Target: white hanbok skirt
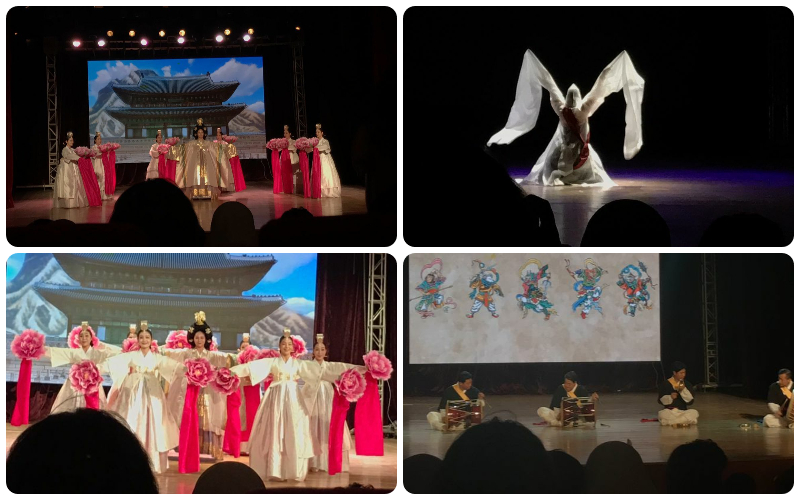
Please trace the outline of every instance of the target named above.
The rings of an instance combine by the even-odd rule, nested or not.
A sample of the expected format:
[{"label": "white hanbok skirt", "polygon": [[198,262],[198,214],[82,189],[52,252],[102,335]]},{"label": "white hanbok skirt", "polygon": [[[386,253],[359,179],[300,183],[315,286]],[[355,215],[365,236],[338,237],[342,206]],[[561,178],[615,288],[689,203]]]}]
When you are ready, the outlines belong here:
[{"label": "white hanbok skirt", "polygon": [[320,154],[321,172],[321,197],[341,197],[341,182],[333,160],[331,154]]},{"label": "white hanbok skirt", "polygon": [[[310,420],[310,425],[312,438],[318,445],[320,453],[312,458],[309,465],[313,469],[324,471],[328,471],[328,462],[329,458],[328,449],[330,424],[332,408],[333,392],[333,388],[329,382],[321,382],[318,390],[320,391],[314,402],[314,407],[310,409],[311,413]],[[351,448],[351,442],[349,428],[345,421],[344,430],[344,436],[342,444],[342,472],[349,472],[349,451]]]},{"label": "white hanbok skirt", "polygon": [[545,151],[540,156],[528,176],[523,180],[521,184],[553,186],[581,184],[592,184],[600,186],[612,186],[616,185],[610,178],[604,169],[601,159],[593,147],[589,145],[589,155],[585,163],[576,170],[573,166],[580,155],[583,143],[579,138],[560,124]]},{"label": "white hanbok skirt", "polygon": [[[69,379],[64,383],[55,400],[51,409],[51,414],[63,412],[67,412],[86,407],[85,396],[81,393],[75,391],[72,387]],[[100,409],[107,409],[107,404],[105,392],[102,386],[98,389],[99,395],[99,405]]]},{"label": "white hanbok skirt", "polygon": [[54,208],[75,208],[88,207],[89,204],[82,178],[77,164],[62,160],[57,169],[55,184],[53,203]]}]

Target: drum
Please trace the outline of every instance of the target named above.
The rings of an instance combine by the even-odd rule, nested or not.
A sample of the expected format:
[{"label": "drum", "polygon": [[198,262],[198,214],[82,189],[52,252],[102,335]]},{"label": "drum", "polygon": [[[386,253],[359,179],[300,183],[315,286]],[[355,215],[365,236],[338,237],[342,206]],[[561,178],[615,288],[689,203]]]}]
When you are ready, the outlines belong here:
[{"label": "drum", "polygon": [[562,398],[561,405],[561,419],[564,426],[577,426],[583,424],[591,424],[593,427],[596,423],[596,404],[590,397],[581,397],[577,398]]},{"label": "drum", "polygon": [[447,402],[445,420],[445,429],[450,430],[465,429],[475,424],[480,424],[482,420],[483,407],[478,400],[472,400],[468,401],[462,400],[455,400]]}]

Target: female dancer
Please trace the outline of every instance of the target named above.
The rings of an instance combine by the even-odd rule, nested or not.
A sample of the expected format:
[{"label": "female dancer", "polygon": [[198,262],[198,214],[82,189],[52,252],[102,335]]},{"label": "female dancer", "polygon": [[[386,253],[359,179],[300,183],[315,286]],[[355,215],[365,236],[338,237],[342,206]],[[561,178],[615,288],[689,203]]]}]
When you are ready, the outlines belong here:
[{"label": "female dancer", "polygon": [[54,208],[74,208],[89,207],[88,199],[78,165],[79,156],[75,153],[73,133],[67,131],[67,140],[64,142],[65,146],[62,151],[62,158],[57,170],[54,193],[53,204]]},{"label": "female dancer", "polygon": [[149,153],[151,160],[147,168],[146,175],[146,180],[155,179],[159,178],[159,168],[158,170],[160,152],[159,154],[158,148],[161,144],[162,140],[162,135],[161,130],[158,130],[155,139],[154,144],[152,144]]},{"label": "female dancer", "polygon": [[321,197],[341,197],[341,184],[340,179],[330,152],[331,150],[329,141],[324,136],[321,124],[316,124],[316,136],[319,140],[317,148],[321,166]]},{"label": "female dancer", "polygon": [[257,384],[272,374],[272,382],[262,400],[255,418],[250,441],[250,466],[264,479],[283,481],[290,479],[303,482],[308,471],[308,460],[321,453],[311,435],[309,416],[305,401],[299,394],[298,381],[301,377],[306,383],[318,384],[320,380],[335,381],[348,365],[340,364],[331,364],[323,368],[318,362],[298,360],[291,356],[294,350],[292,338],[285,332],[279,343],[280,357],[260,359],[233,367],[232,372],[241,377],[249,377],[252,384]]},{"label": "female dancer", "polygon": [[[216,460],[223,459],[222,438],[224,433],[227,415],[227,397],[209,387],[201,388],[198,400],[199,436],[200,454],[207,455]],[[163,347],[159,348],[160,353],[172,359],[181,363],[188,359],[205,358],[215,367],[226,367],[228,363],[228,354],[209,351],[212,340],[211,328],[205,321],[205,313],[201,311],[195,314],[195,324],[189,328],[187,339],[192,347],[185,349],[170,349]],[[186,377],[182,377],[170,386],[167,400],[169,409],[180,426],[183,413],[187,383]]]},{"label": "female dancer", "polygon": [[[319,379],[316,383],[312,381],[304,385],[301,391],[310,415],[310,423],[312,439],[318,444],[320,453],[310,460],[310,468],[313,472],[317,470],[328,471],[328,440],[333,401],[333,384],[329,381]],[[354,366],[342,363],[332,363],[325,360],[327,356],[327,348],[324,343],[322,334],[317,334],[313,352],[314,358],[313,362],[318,364],[321,373],[332,369],[336,372],[342,372]],[[349,472],[349,451],[351,447],[349,430],[345,422],[342,449],[343,456],[342,463],[342,472]]]},{"label": "female dancer", "polygon": [[101,196],[101,200],[105,201],[113,198],[112,194],[106,194],[105,189],[106,182],[105,179],[105,168],[102,159],[102,153],[99,147],[102,142],[101,132],[97,131],[94,138],[94,144],[91,149],[97,155],[91,160],[92,162],[93,168],[98,181]]},{"label": "female dancer", "polygon": [[228,148],[229,144],[224,140],[220,127],[217,127],[216,138],[214,142],[213,153],[215,159],[216,167],[220,174],[220,189],[223,191],[235,191],[234,182],[234,178],[230,161],[228,154]]},{"label": "female dancer", "polygon": [[140,350],[121,354],[109,359],[107,365],[115,386],[119,384],[119,390],[109,394],[108,409],[122,416],[139,439],[150,458],[156,473],[164,472],[168,469],[167,453],[178,445],[179,441],[178,425],[174,417],[168,409],[167,400],[160,383],[159,376],[172,383],[178,377],[183,378],[184,366],[168,357],[151,352],[152,333],[149,329],[138,331],[138,338]]},{"label": "female dancer", "polygon": [[[297,194],[299,189],[299,193],[302,194],[302,178],[299,165],[299,158],[295,144],[295,139],[292,138],[288,125],[284,125],[284,137],[288,142],[288,148],[281,154],[289,155],[289,161],[285,163],[287,168],[281,172],[284,184],[284,192],[288,194],[293,193]],[[281,163],[283,168],[284,162],[282,157]]]},{"label": "female dancer", "polygon": [[[75,365],[87,360],[99,366],[107,359],[121,351],[110,349],[108,345],[100,342],[87,322],[82,322],[81,328],[77,336],[77,342],[80,348],[69,348],[45,347],[45,355],[51,359],[51,366]],[[74,390],[68,376],[52,406],[51,413],[70,411],[87,406],[84,395]],[[99,408],[106,409],[106,399],[104,389],[99,387]],[[106,371],[105,367],[97,366],[101,372]]]},{"label": "female dancer", "polygon": [[214,144],[206,139],[206,131],[201,117],[193,130],[193,137],[197,140],[186,143],[184,160],[185,164],[184,174],[186,193],[190,198],[209,198],[216,199],[219,194],[220,176],[214,156]]}]

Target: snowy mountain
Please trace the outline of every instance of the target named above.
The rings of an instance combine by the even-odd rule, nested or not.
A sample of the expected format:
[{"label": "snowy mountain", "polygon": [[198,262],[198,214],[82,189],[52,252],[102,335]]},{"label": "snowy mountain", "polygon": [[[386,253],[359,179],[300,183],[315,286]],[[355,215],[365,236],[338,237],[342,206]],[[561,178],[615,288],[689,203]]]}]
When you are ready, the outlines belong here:
[{"label": "snowy mountain", "polygon": [[230,130],[232,135],[243,133],[265,133],[265,114],[256,112],[246,108],[229,123]]},{"label": "snowy mountain", "polygon": [[283,334],[283,328],[287,327],[291,329],[292,334],[300,335],[306,342],[308,349],[313,345],[313,336],[314,320],[308,317],[295,312],[285,306],[282,306],[270,315],[253,326],[250,331],[251,337],[251,342],[261,348],[277,348],[279,340]]},{"label": "snowy mountain", "polygon": [[41,297],[34,289],[33,284],[41,282],[68,285],[78,285],[62,269],[52,255],[48,254],[27,254],[22,268],[19,273],[12,281],[7,283],[6,301],[7,309],[7,333],[19,333],[28,328],[32,328],[48,336],[57,336],[66,334],[67,324],[67,317],[54,306]]},{"label": "snowy mountain", "polygon": [[97,100],[90,110],[89,121],[90,119],[90,134],[93,135],[95,131],[99,130],[104,138],[118,137],[122,137],[124,133],[124,125],[110,116],[105,110],[110,107],[128,107],[113,91],[112,86],[121,84],[130,85],[137,84],[143,76],[159,76],[155,71],[149,70],[134,70],[127,77],[110,81],[103,89],[99,91]]}]

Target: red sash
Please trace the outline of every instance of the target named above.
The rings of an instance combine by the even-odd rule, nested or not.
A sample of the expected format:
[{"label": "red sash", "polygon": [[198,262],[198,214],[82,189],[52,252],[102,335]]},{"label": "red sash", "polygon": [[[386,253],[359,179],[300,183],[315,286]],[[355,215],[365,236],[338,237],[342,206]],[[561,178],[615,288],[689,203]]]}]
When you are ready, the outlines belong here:
[{"label": "red sash", "polygon": [[587,135],[587,140],[583,142],[577,120],[570,108],[565,107],[562,112],[564,118],[570,129],[583,143],[579,158],[573,168],[575,170],[579,169],[587,160],[589,155],[589,151],[590,131]]}]

